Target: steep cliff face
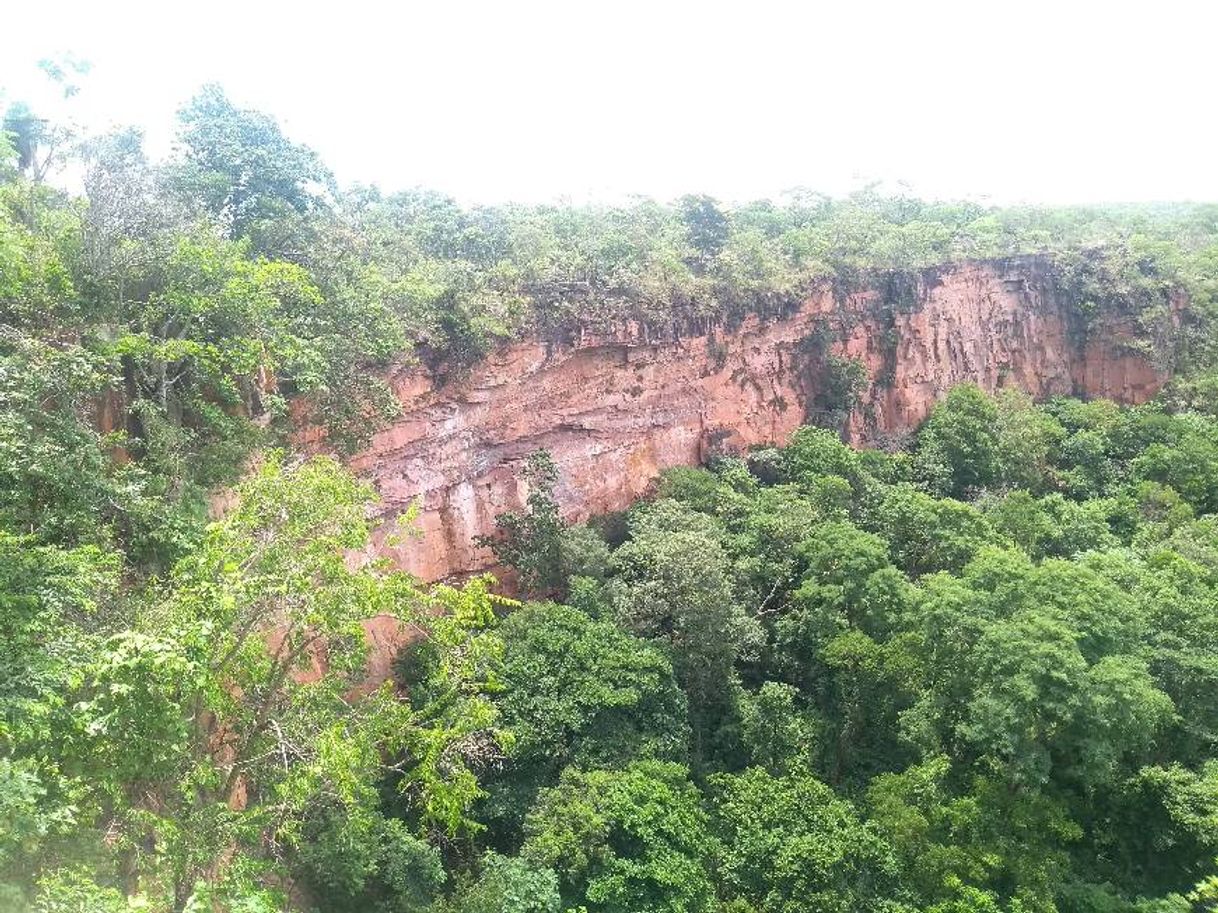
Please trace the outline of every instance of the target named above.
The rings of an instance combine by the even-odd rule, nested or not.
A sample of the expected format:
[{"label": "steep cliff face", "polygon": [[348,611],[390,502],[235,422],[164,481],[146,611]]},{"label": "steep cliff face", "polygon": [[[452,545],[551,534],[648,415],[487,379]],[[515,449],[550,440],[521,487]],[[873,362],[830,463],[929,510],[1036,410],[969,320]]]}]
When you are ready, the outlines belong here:
[{"label": "steep cliff face", "polygon": [[881,443],[907,434],[926,416],[937,398],[959,382],[973,381],[990,390],[1016,386],[1039,398],[1066,393],[1136,403],[1150,398],[1167,378],[1131,345],[1138,340],[1135,320],[1116,314],[1101,315],[1088,328],[1055,292],[1046,263],[1032,258],[1017,261],[964,264],[843,296],[827,288],[810,296],[796,311],[776,320],[752,317],[735,327],[712,326],[695,335],[660,334],[637,325],[624,325],[609,335],[586,332],[563,344],[528,339],[499,349],[462,380],[438,386],[422,369],[403,370],[391,379],[402,403],[402,416],[350,464],[379,490],[387,518],[418,502],[422,536],[396,545],[381,534],[376,549],[428,581],[489,566],[490,554],[474,545],[474,536],[493,532],[495,515],[518,506],[526,493],[516,479],[520,461],[537,447],[549,450],[561,472],[557,495],[571,521],[629,506],[666,467],[697,464],[715,453],[741,451],[753,445],[784,442],[792,431],[823,410],[834,364],[847,357],[862,362],[866,385],[843,426],[854,443]]}]

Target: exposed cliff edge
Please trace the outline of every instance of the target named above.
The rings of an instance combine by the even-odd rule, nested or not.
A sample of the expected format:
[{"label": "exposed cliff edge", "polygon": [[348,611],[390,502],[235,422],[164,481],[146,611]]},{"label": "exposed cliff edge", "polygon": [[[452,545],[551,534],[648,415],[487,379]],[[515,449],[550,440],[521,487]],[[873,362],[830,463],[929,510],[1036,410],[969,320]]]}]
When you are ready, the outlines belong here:
[{"label": "exposed cliff edge", "polygon": [[835,358],[857,359],[867,371],[864,386],[843,426],[856,444],[898,438],[918,425],[938,397],[960,382],[972,381],[989,390],[1016,386],[1039,398],[1065,394],[1137,403],[1152,397],[1167,379],[1167,370],[1152,364],[1136,317],[1108,308],[1087,321],[1057,290],[1048,261],[1033,257],[1007,261],[969,263],[876,282],[873,287],[843,295],[826,286],[786,316],[770,319],[751,317],[735,327],[708,326],[693,335],[655,332],[631,323],[606,334],[586,331],[563,343],[528,340],[506,345],[474,367],[466,378],[439,385],[422,369],[402,369],[391,380],[403,406],[401,417],[349,463],[375,484],[388,518],[419,502],[422,537],[393,545],[382,531],[376,549],[421,578],[432,580],[489,566],[490,554],[474,545],[474,536],[492,533],[496,514],[519,506],[525,494],[517,483],[518,462],[537,447],[549,450],[561,473],[557,494],[569,520],[627,507],[666,467],[697,464],[715,453],[739,451],[758,444],[783,442],[794,429],[822,412]]}]

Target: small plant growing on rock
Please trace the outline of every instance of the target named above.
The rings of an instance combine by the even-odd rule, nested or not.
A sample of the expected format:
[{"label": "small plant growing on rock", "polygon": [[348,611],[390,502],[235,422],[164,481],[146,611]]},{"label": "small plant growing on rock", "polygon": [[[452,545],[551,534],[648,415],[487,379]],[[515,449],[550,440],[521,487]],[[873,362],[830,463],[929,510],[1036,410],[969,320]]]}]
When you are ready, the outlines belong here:
[{"label": "small plant growing on rock", "polygon": [[523,512],[506,512],[496,517],[496,534],[492,536],[478,536],[475,540],[479,546],[490,548],[497,559],[517,571],[522,592],[543,592],[558,583],[561,573],[561,545],[564,527],[554,489],[559,474],[549,451],[540,449],[528,455],[521,476],[529,488]]}]

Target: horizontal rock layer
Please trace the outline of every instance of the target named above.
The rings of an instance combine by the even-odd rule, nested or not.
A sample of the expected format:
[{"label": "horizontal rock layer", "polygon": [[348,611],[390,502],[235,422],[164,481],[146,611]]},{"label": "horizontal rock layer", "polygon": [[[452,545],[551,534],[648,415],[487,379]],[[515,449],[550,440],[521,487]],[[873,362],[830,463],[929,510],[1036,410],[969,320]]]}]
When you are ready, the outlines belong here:
[{"label": "horizontal rock layer", "polygon": [[1047,263],[1032,257],[1013,261],[972,263],[926,272],[895,288],[890,281],[846,296],[827,288],[812,295],[790,314],[779,318],[750,317],[734,327],[709,326],[694,335],[662,334],[628,323],[607,334],[586,331],[564,344],[531,339],[502,346],[461,380],[438,384],[424,369],[403,369],[390,378],[402,404],[402,415],[349,464],[376,485],[386,519],[419,504],[420,537],[403,537],[387,523],[376,538],[376,550],[426,581],[488,568],[492,557],[473,538],[493,532],[496,515],[519,506],[527,493],[516,477],[524,456],[540,447],[549,450],[561,474],[556,494],[569,520],[627,507],[667,467],[698,464],[714,454],[785,441],[794,429],[823,413],[833,357],[858,359],[867,371],[866,387],[843,427],[851,442],[885,444],[909,433],[928,413],[937,398],[959,382],[974,381],[989,391],[1015,386],[1038,398],[1066,394],[1138,403],[1154,395],[1167,376],[1138,351],[1136,323],[1128,314],[1104,313],[1089,328],[1056,292]]}]

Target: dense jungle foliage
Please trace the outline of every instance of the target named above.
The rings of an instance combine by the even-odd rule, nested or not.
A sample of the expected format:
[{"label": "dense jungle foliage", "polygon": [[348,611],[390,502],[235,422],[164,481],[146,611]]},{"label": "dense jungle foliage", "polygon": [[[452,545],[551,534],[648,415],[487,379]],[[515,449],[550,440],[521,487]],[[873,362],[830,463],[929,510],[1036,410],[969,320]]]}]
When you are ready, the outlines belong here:
[{"label": "dense jungle foliage", "polygon": [[[30,913],[311,910],[320,913],[796,913],[800,911],[1174,913],[1218,906],[1218,389],[1211,322],[1218,285],[1218,205],[1009,210],[862,193],[725,207],[707,198],[616,206],[462,207],[438,194],[339,187],[315,154],[210,86],[182,109],[175,155],[152,163],[134,132],[84,138],[14,103],[0,133],[0,910]],[[1170,358],[1181,375],[1159,403],[1136,408],[955,389],[901,452],[852,451],[830,429],[803,428],[787,446],[665,475],[654,496],[623,515],[569,528],[552,497],[557,470],[543,451],[528,460],[529,501],[490,544],[519,571],[526,602],[495,597],[492,580],[429,587],[377,563],[354,568],[344,557],[368,542],[371,491],[330,458],[301,459],[288,448],[289,406],[308,404],[338,451],[356,447],[395,409],[382,369],[411,360],[453,378],[503,339],[634,318],[661,329],[784,311],[815,287],[887,283],[897,304],[916,272],[961,259],[1041,254],[1081,325],[1106,308],[1158,327],[1173,293],[1189,295],[1184,325],[1153,357]],[[364,619],[395,615],[417,635],[384,687],[364,687]],[[209,523],[208,493],[236,483],[229,510]]]}]

